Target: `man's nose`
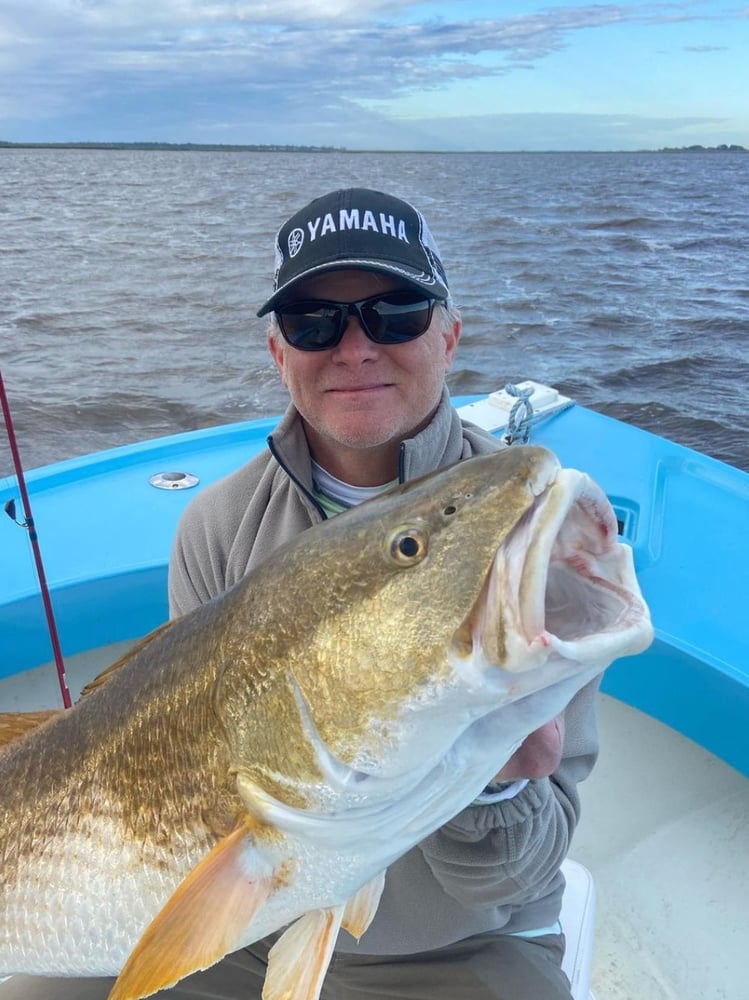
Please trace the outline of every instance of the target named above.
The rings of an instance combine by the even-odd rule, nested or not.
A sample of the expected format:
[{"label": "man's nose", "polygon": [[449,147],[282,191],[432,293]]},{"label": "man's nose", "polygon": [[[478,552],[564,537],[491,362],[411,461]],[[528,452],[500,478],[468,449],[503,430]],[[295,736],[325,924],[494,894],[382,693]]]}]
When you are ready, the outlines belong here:
[{"label": "man's nose", "polygon": [[353,311],[348,316],[341,341],[333,350],[333,354],[339,354],[345,358],[349,356],[371,356],[377,353],[377,345],[366,335],[359,319]]}]

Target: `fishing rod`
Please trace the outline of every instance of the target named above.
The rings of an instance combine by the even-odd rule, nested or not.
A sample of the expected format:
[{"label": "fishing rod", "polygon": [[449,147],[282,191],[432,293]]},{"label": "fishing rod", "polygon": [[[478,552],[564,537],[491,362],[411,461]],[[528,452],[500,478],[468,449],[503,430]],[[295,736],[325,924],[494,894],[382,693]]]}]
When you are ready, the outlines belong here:
[{"label": "fishing rod", "polygon": [[14,429],[10,407],[0,369],[0,401],[23,507],[24,521],[16,520],[15,500],[11,499],[5,505],[5,511],[17,525],[27,529],[33,553],[48,628],[64,707],[71,708],[72,702],[67,681],[62,653],[36,529]]}]

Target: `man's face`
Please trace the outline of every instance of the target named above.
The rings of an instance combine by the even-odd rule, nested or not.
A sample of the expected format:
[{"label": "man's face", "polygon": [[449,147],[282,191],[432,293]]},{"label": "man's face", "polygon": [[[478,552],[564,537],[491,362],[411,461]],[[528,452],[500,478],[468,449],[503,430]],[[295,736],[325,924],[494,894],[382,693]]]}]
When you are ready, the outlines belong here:
[{"label": "man's face", "polygon": [[[436,306],[430,327],[423,335],[412,341],[396,345],[378,345],[367,338],[355,317],[351,316],[340,344],[328,351],[304,352],[292,347],[281,338],[269,340],[269,346],[284,383],[304,420],[310,446],[315,459],[335,474],[341,462],[328,460],[331,454],[339,458],[349,450],[382,449],[392,455],[393,447],[425,426],[439,403],[446,372],[450,366],[460,333],[459,322],[446,331],[443,311]],[[325,299],[344,302],[354,301],[404,287],[395,277],[348,269],[324,274],[301,283],[295,291],[294,299]]]}]

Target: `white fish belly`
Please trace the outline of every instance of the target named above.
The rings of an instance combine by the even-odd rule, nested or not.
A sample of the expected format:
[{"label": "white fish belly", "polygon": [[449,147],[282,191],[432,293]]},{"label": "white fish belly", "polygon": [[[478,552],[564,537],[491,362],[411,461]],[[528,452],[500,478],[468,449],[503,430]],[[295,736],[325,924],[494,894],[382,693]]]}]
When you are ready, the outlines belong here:
[{"label": "white fish belly", "polygon": [[199,857],[191,857],[187,849],[181,858],[163,849],[160,864],[144,866],[141,845],[122,842],[120,828],[101,819],[91,835],[76,834],[48,842],[41,853],[20,861],[17,880],[0,902],[0,974],[30,973],[52,975],[96,976],[117,974],[143,931]]}]

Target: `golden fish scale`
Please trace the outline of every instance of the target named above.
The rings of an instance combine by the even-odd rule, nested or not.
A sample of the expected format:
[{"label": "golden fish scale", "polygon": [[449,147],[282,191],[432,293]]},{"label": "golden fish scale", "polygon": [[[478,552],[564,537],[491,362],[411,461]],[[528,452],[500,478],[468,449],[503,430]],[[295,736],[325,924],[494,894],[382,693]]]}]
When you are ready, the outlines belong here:
[{"label": "golden fish scale", "polygon": [[[169,682],[153,683],[158,673],[142,651],[126,676],[114,674],[108,683],[75,707],[5,751],[0,772],[0,895],[16,882],[17,872],[25,857],[34,857],[42,845],[63,855],[65,841],[94,841],[106,829],[116,842],[101,844],[102,849],[115,855],[117,841],[138,844],[143,863],[156,869],[168,866],[170,857],[191,847],[202,853],[235,825],[239,805],[229,783],[226,750],[206,697],[179,698]],[[138,688],[142,694],[131,707],[131,694]],[[192,683],[198,686],[202,677],[193,674]]]}]

